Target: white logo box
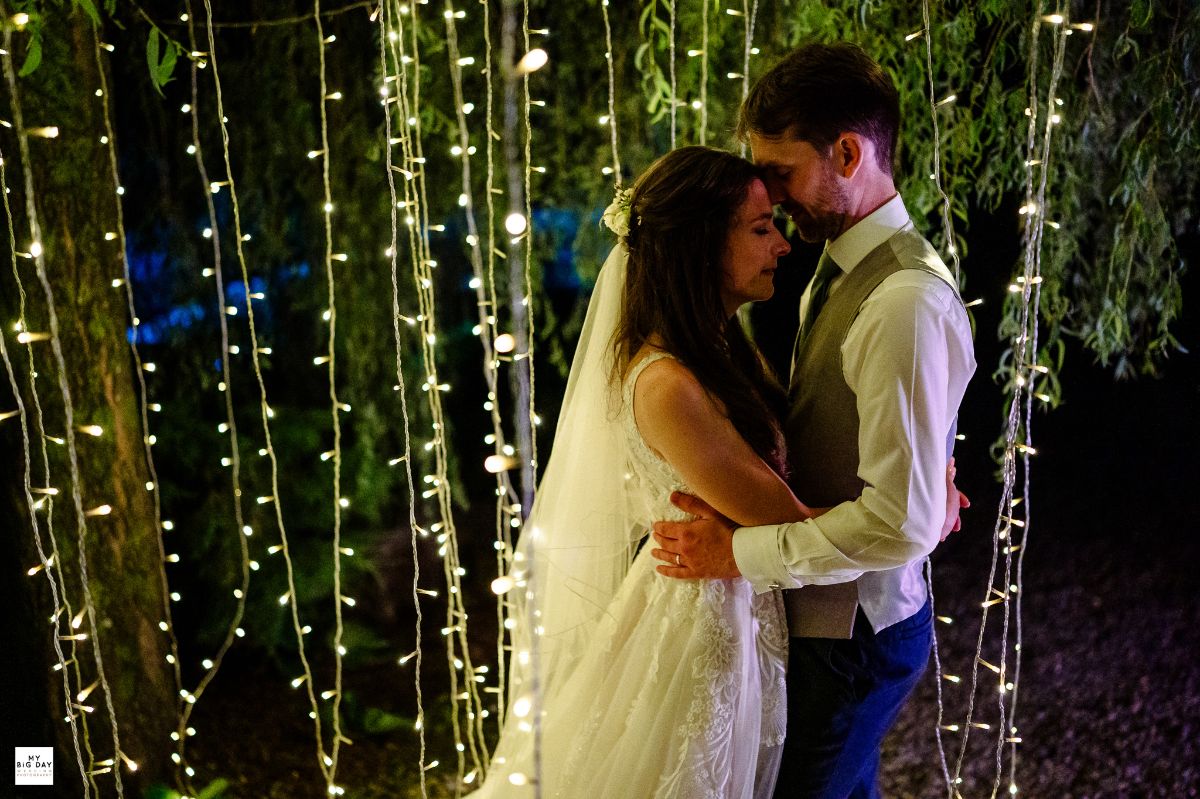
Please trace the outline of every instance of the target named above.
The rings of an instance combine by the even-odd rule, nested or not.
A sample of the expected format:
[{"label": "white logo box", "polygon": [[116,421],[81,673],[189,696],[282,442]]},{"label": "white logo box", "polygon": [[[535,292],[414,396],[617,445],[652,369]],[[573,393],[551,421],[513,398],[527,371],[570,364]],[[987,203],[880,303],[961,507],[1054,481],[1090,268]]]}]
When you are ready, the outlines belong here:
[{"label": "white logo box", "polygon": [[15,785],[19,786],[46,785],[53,785],[54,771],[54,747],[23,747],[17,746],[15,750]]}]

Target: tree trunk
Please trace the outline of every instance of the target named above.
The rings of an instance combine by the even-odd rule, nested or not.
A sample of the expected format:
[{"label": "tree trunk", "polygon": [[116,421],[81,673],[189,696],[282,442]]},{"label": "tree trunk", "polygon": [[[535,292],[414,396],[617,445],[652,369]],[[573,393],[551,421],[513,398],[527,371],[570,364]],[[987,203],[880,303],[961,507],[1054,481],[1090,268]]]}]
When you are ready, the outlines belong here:
[{"label": "tree trunk", "polygon": [[[167,781],[179,698],[168,657],[171,643],[159,625],[164,619],[163,565],[143,443],[139,397],[127,336],[128,314],[124,291],[112,282],[124,278],[120,237],[105,238],[118,230],[115,189],[109,160],[102,104],[112,99],[95,95],[101,84],[93,29],[85,15],[46,9],[42,65],[27,78],[14,77],[16,64],[6,65],[3,115],[15,125],[1,137],[17,252],[36,254],[35,235],[44,253],[38,258],[4,259],[0,280],[7,349],[15,367],[27,414],[4,422],[6,461],[4,498],[15,497],[17,506],[1,514],[20,521],[9,526],[3,554],[14,553],[18,563],[6,567],[27,622],[32,621],[34,652],[20,651],[13,666],[22,686],[37,696],[16,707],[22,713],[41,713],[43,717],[5,721],[12,731],[44,729],[49,718],[55,729],[56,783],[81,796],[84,773],[115,757],[114,771],[88,778],[92,796],[137,795],[150,783]],[[45,486],[41,439],[29,379],[31,357],[47,435],[66,442],[48,442],[50,485],[59,490],[37,514],[44,551],[58,550],[54,570],[60,597],[71,605],[49,625],[55,604],[45,570],[28,577],[24,571],[40,563],[22,484],[25,468],[19,425],[28,426],[31,454],[29,481],[34,488]],[[75,728],[65,722],[64,684],[52,638],[87,632],[87,641],[60,641],[68,662],[69,692],[77,695],[104,675],[109,690],[98,684],[85,700],[70,699],[94,711],[77,711]],[[62,369],[51,340],[33,342],[28,354],[12,329],[19,302],[17,274],[27,299],[27,331],[51,333],[56,326],[61,347]],[[4,47],[16,57],[25,50],[27,35],[17,32]],[[58,138],[18,137],[46,125],[59,127]],[[78,511],[111,505],[110,515],[84,516]],[[69,455],[72,445],[77,452],[78,482],[73,481]],[[136,773],[123,764],[113,740],[119,735],[120,753],[138,765]],[[77,428],[97,424],[104,432],[95,438]],[[7,389],[3,391],[4,412],[14,408]],[[39,282],[38,269],[43,269],[50,291]],[[59,383],[64,376],[68,403]]]}]

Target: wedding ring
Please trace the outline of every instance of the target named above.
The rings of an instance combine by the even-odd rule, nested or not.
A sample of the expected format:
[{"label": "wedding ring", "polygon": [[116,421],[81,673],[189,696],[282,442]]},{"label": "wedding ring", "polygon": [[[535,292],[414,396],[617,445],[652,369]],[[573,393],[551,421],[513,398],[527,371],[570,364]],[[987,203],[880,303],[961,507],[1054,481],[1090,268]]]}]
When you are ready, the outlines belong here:
[{"label": "wedding ring", "polygon": [[680,559],[680,554],[676,552],[675,558],[676,566],[679,567],[682,565]]}]

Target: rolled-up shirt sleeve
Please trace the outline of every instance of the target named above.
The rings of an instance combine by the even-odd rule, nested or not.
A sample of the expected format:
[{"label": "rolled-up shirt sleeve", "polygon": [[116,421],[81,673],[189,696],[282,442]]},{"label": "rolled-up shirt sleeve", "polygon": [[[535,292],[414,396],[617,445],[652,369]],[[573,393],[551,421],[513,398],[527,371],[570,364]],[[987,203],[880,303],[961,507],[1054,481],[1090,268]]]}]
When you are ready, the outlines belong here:
[{"label": "rolled-up shirt sleeve", "polygon": [[[866,572],[896,568],[930,553],[937,544],[946,512],[947,437],[951,434],[959,403],[975,366],[967,317],[953,289],[941,280],[918,270],[905,270],[890,277],[864,303],[842,346],[843,374],[855,396],[859,420],[859,476],[866,486],[859,498],[839,504],[817,518],[788,524],[741,528],[734,534],[733,549],[739,569],[756,591],[847,582]],[[804,499],[802,485],[796,491]]]}]

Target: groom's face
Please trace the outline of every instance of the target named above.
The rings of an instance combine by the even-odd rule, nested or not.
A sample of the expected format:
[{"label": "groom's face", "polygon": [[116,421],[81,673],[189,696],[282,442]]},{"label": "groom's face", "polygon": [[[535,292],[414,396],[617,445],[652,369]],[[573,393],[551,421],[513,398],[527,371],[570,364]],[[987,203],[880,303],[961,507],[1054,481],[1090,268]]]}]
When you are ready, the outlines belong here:
[{"label": "groom's face", "polygon": [[772,138],[751,134],[750,141],[754,162],[765,169],[765,180],[772,203],[781,207],[792,219],[801,238],[808,243],[816,243],[837,237],[844,230],[851,209],[842,177],[836,172],[831,154],[820,152],[807,142],[792,139],[786,135]]}]

